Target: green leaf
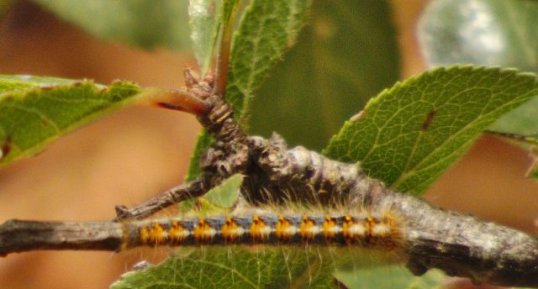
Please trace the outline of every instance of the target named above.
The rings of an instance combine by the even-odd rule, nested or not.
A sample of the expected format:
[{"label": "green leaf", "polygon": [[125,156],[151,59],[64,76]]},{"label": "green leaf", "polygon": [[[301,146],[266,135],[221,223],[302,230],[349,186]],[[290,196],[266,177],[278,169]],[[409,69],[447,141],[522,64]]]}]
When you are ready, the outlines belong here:
[{"label": "green leaf", "polygon": [[210,67],[214,51],[218,37],[219,27],[226,25],[233,27],[233,23],[229,23],[235,10],[239,8],[240,0],[227,0],[223,1],[211,0],[189,0],[189,20],[191,31],[191,39],[193,42],[194,53],[200,66],[201,75],[205,75]]},{"label": "green leaf", "polygon": [[[288,48],[295,43],[298,33],[305,22],[310,0],[277,0],[273,1],[253,0],[247,7],[240,22],[238,30],[233,39],[231,56],[229,66],[228,82],[226,92],[226,97],[234,106],[236,116],[243,119],[248,110],[248,103],[266,76],[270,68],[274,66]],[[211,138],[204,132],[200,137],[195,149],[195,155],[191,160],[188,176],[188,181],[194,178],[200,173],[199,158],[211,143]]]},{"label": "green leaf", "polygon": [[56,78],[0,75],[0,166],[4,166],[20,158],[30,156],[42,150],[46,145],[62,135],[100,116],[106,112],[123,106],[126,102],[134,100],[141,91],[139,87],[129,82],[117,82],[107,86],[99,85],[87,80],[78,81]]},{"label": "green leaf", "polygon": [[223,181],[219,186],[215,187],[210,190],[202,197],[198,198],[198,202],[204,205],[203,211],[208,212],[226,212],[230,210],[237,203],[239,196],[239,191],[243,180],[243,176],[239,174],[235,174]]},{"label": "green leaf", "polygon": [[[229,246],[225,248],[212,247],[194,248],[179,248],[176,254],[159,265],[136,272],[128,272],[119,280],[111,286],[112,289],[149,288],[158,288],[162,289],[175,288],[205,288],[210,289],[231,288],[252,288],[257,289],[268,288],[336,288],[335,275],[340,277],[342,273],[335,270],[344,264],[350,264],[355,268],[362,268],[378,264],[377,255],[372,260],[371,252],[366,253],[359,249],[354,249],[337,247],[327,248],[305,247],[301,248],[281,246],[277,248],[254,246]],[[376,280],[372,280],[372,276],[377,278],[381,275],[367,274],[360,275],[364,284],[375,284]],[[368,287],[381,289],[398,288],[391,286],[386,287]],[[359,279],[346,278],[356,283]],[[406,276],[401,271],[399,275]],[[398,271],[393,269],[389,273]],[[429,273],[425,276],[433,276]]]},{"label": "green leaf", "polygon": [[202,197],[214,205],[221,208],[225,208],[230,209],[236,202],[239,194],[239,190],[241,186],[243,180],[243,176],[239,174],[235,174],[225,180],[218,186],[210,190]]},{"label": "green leaf", "polygon": [[79,26],[90,33],[101,38],[121,41],[133,45],[148,48],[164,47],[174,50],[183,50],[190,47],[188,18],[187,13],[187,1],[167,0],[135,0],[121,1],[99,0],[84,1],[76,0],[32,0],[66,20]]},{"label": "green leaf", "polygon": [[254,133],[268,136],[275,130],[290,143],[303,145],[313,149],[321,149],[341,126],[343,122],[362,108],[368,99],[398,80],[400,73],[397,37],[393,24],[388,1],[345,0],[343,1],[313,1],[311,12],[310,23],[300,35],[297,43],[271,73],[268,81],[263,84],[258,95],[252,103],[251,121],[250,125]]},{"label": "green leaf", "polygon": [[219,11],[219,7],[220,1],[214,0],[190,0],[188,12],[189,12],[190,35],[193,45],[193,50],[201,71],[201,75],[205,75],[210,66],[218,30],[218,23],[217,11]]},{"label": "green leaf", "polygon": [[530,135],[538,133],[538,96],[533,98],[529,101],[511,111],[504,115],[488,128],[495,131],[500,131],[507,132],[524,135]]},{"label": "green leaf", "polygon": [[185,256],[174,256],[158,266],[149,268],[139,272],[126,274],[118,281],[111,286],[112,289],[157,288],[165,289],[170,288],[205,288],[209,289],[232,288],[332,288],[333,281],[332,270],[326,270],[326,266],[331,266],[331,258],[323,259],[318,258],[318,252],[305,252],[305,250],[285,249],[272,249],[253,248],[249,250],[242,248],[225,249],[211,248],[201,249],[180,252]]},{"label": "green leaf", "polygon": [[187,172],[186,180],[189,181],[193,180],[197,178],[201,171],[200,164],[200,160],[203,155],[207,149],[213,142],[213,138],[204,130],[199,134],[195,148],[190,160],[188,174]]},{"label": "green leaf", "polygon": [[298,33],[306,21],[306,15],[310,4],[310,0],[277,0],[271,1],[253,0],[247,8],[241,20],[239,28],[233,39],[226,96],[227,100],[233,104],[238,116],[243,116],[248,110],[248,105],[256,90],[267,76],[268,72],[281,58],[285,51],[295,43]]},{"label": "green leaf", "polygon": [[419,277],[415,276],[403,267],[395,265],[390,265],[386,266],[376,266],[368,268],[363,268],[359,270],[347,271],[337,271],[335,276],[347,289],[361,289],[382,288],[413,289],[422,289],[439,288],[439,285],[446,281],[446,277],[441,271],[435,270],[431,270]]},{"label": "green leaf", "polygon": [[[458,63],[469,63],[492,66],[513,67],[523,70],[538,72],[538,6],[538,2],[533,0],[508,1],[504,0],[478,0],[471,3],[464,0],[437,0],[430,2],[421,19],[418,30],[421,47],[430,66]],[[502,117],[493,124],[489,129],[520,134],[533,134],[538,132],[538,122],[536,117],[538,109],[538,96],[532,100]]]},{"label": "green leaf", "polygon": [[459,157],[465,152],[482,131],[502,115],[538,94],[536,75],[519,73],[514,70],[465,66],[457,66],[449,68],[441,68],[426,72],[418,76],[397,84],[369,101],[364,111],[345,123],[341,130],[331,141],[324,153],[331,157],[348,162],[360,161],[360,165],[370,176],[383,180],[386,184],[399,191],[420,194]]}]

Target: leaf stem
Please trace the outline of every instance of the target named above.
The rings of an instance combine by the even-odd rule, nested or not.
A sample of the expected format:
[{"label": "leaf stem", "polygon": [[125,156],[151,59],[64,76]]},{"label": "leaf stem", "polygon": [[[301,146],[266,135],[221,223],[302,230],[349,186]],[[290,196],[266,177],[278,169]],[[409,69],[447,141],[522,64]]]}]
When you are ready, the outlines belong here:
[{"label": "leaf stem", "polygon": [[214,94],[223,96],[225,93],[227,83],[228,75],[228,69],[231,51],[231,45],[234,26],[236,16],[238,12],[238,8],[240,1],[237,1],[232,9],[228,19],[225,19],[221,33],[220,38],[219,49],[217,55],[215,73],[215,84],[213,90]]},{"label": "leaf stem", "polygon": [[149,97],[154,98],[153,103],[160,107],[175,110],[182,111],[196,115],[201,115],[205,114],[209,111],[210,107],[209,103],[208,103],[190,91],[183,89],[179,89],[163,90],[160,89],[156,90],[151,90],[147,93]]}]

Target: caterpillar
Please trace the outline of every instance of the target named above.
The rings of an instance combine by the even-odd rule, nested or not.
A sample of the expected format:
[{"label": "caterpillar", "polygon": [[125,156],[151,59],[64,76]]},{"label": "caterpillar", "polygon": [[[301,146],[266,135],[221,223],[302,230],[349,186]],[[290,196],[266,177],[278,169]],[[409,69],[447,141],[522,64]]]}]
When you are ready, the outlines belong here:
[{"label": "caterpillar", "polygon": [[354,211],[349,210],[345,213],[337,212],[311,212],[302,214],[294,213],[281,213],[262,210],[256,213],[244,213],[203,217],[187,217],[131,221],[123,223],[123,233],[121,249],[143,246],[157,246],[161,245],[178,246],[208,245],[249,244],[345,246],[375,247],[386,249],[394,249],[401,246],[401,224],[396,215],[388,211],[378,212],[363,209]]}]

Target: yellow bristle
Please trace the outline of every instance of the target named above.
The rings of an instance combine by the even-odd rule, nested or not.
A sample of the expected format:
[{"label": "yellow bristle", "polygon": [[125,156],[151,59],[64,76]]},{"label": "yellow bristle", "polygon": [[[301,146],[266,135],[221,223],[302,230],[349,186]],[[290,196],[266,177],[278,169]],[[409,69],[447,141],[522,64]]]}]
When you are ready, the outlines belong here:
[{"label": "yellow bristle", "polygon": [[297,229],[284,217],[280,216],[275,228],[275,232],[278,239],[283,240],[290,240],[295,234]]},{"label": "yellow bristle", "polygon": [[268,238],[271,231],[271,229],[259,216],[255,215],[253,218],[252,224],[250,228],[250,232],[251,236],[254,240],[264,240]]},{"label": "yellow bristle", "polygon": [[148,238],[150,243],[153,244],[157,245],[162,244],[166,241],[167,235],[167,233],[161,225],[157,223],[156,223],[149,227],[148,230],[149,236]]},{"label": "yellow bristle", "polygon": [[355,222],[351,216],[345,216],[344,221],[342,227],[343,235],[346,240],[346,242],[351,243],[357,239],[365,237],[367,233],[368,229],[367,227],[368,227],[367,223],[363,223],[356,221]]},{"label": "yellow bristle", "polygon": [[180,242],[184,240],[185,240],[190,233],[179,221],[173,221],[169,230],[169,234],[168,235],[169,239],[173,242]]},{"label": "yellow bristle", "polygon": [[149,233],[147,227],[141,227],[139,231],[139,237],[141,241],[141,243],[145,244],[149,244]]},{"label": "yellow bristle", "polygon": [[200,242],[207,242],[211,240],[215,235],[216,234],[216,230],[209,225],[204,219],[201,219],[193,231],[193,234],[196,240]]},{"label": "yellow bristle", "polygon": [[335,238],[340,229],[336,224],[336,223],[331,216],[326,216],[325,220],[323,223],[323,233],[325,238],[329,240]]},{"label": "yellow bristle", "polygon": [[367,236],[372,237],[373,235],[373,234],[372,230],[375,225],[376,227],[377,221],[375,219],[370,216],[368,216],[365,223],[365,226],[367,230]]},{"label": "yellow bristle", "polygon": [[227,219],[224,225],[222,226],[221,231],[224,240],[228,241],[232,241],[236,240],[242,236],[244,232],[244,229],[240,226],[231,218],[227,218]]},{"label": "yellow bristle", "polygon": [[302,219],[300,226],[299,231],[302,238],[306,240],[310,240],[314,239],[319,232],[319,228],[318,228],[313,220],[306,216]]}]

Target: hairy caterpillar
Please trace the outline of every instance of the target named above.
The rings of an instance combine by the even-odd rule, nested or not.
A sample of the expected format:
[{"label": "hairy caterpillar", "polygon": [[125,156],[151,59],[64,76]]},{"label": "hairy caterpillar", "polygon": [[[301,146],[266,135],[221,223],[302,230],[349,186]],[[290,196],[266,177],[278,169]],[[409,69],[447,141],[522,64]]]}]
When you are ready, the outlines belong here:
[{"label": "hairy caterpillar", "polygon": [[219,215],[205,217],[195,216],[176,218],[131,221],[123,223],[122,249],[146,245],[151,246],[163,245],[180,246],[206,245],[250,244],[289,245],[353,246],[392,249],[401,247],[402,241],[400,223],[397,216],[388,210],[379,212],[365,209],[353,210],[347,209],[342,211],[312,212],[299,213],[295,212],[284,213],[268,210],[260,210],[253,212]]}]

